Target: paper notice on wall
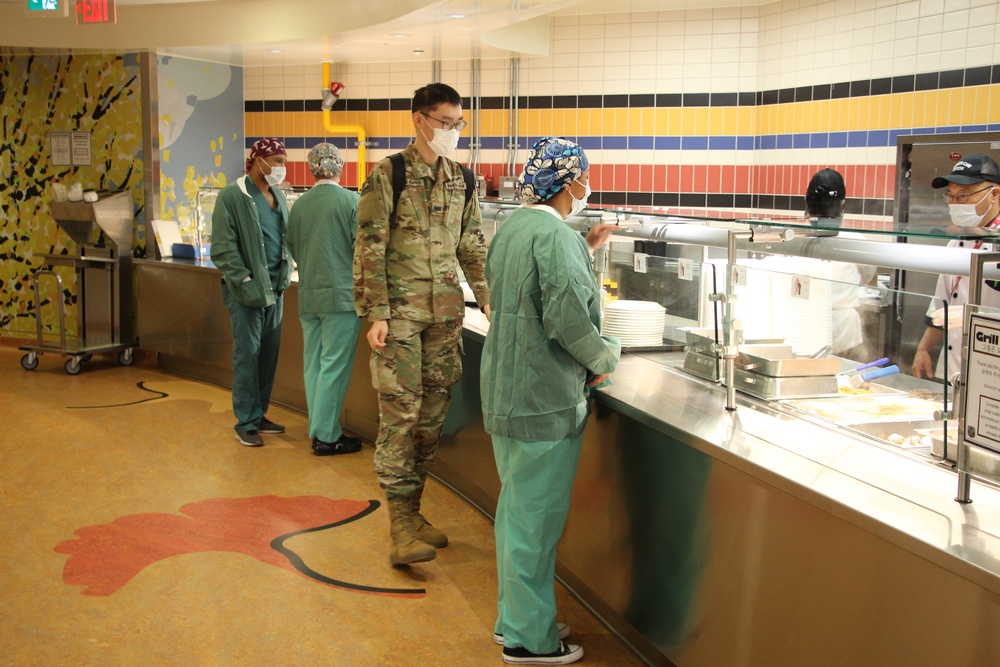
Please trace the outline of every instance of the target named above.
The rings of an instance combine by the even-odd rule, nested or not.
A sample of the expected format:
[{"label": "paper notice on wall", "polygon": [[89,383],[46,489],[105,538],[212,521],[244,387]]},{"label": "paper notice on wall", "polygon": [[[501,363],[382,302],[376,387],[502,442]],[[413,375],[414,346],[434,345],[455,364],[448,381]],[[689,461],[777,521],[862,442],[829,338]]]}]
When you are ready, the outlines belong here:
[{"label": "paper notice on wall", "polygon": [[68,166],[72,165],[71,141],[71,132],[51,132],[49,136],[50,137],[51,157],[52,165],[57,166]]}]

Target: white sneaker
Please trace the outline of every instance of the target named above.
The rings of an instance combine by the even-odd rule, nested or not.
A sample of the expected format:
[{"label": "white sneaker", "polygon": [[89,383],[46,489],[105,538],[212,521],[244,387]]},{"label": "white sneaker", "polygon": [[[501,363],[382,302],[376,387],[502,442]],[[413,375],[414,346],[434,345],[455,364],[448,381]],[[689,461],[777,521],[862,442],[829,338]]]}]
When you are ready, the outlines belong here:
[{"label": "white sneaker", "polygon": [[[557,623],[558,637],[561,641],[562,640],[568,637],[570,633],[570,627],[565,623]],[[494,633],[493,638],[494,642],[499,645],[503,645],[504,641],[503,634],[498,633]]]},{"label": "white sneaker", "polygon": [[509,664],[556,665],[571,664],[583,658],[583,648],[579,645],[560,642],[559,647],[555,652],[547,654],[535,654],[522,647],[512,648],[504,647],[503,652],[503,662]]}]

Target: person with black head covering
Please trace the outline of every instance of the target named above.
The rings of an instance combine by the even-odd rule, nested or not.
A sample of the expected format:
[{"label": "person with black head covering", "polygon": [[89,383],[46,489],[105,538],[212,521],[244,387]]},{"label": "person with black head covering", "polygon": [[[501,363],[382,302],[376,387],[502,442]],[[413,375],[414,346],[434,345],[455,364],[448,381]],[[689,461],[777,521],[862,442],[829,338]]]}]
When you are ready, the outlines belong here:
[{"label": "person with black head covering", "polygon": [[[832,352],[837,356],[858,361],[869,355],[863,344],[863,329],[860,313],[859,285],[868,284],[875,278],[876,267],[833,261],[831,273]],[[815,225],[822,227],[839,227],[842,220],[844,203],[846,199],[846,188],[842,175],[835,170],[827,168],[814,174],[808,185],[805,196],[806,214]],[[861,238],[860,234],[840,231],[839,236]]]},{"label": "person with black head covering", "polygon": [[[969,298],[969,279],[964,276],[940,275],[934,297],[925,317],[926,329],[918,345],[912,364],[912,374],[917,377],[936,377],[947,381],[949,375],[961,370],[961,349],[962,329],[960,313]],[[1000,168],[993,158],[984,154],[972,154],[958,160],[948,175],[934,178],[931,184],[934,189],[946,188],[942,196],[949,207],[949,218],[956,227],[1000,227]],[[982,305],[1000,309],[1000,294],[994,281],[985,281],[982,293]],[[948,315],[947,355],[939,355],[936,367],[932,355],[945,338],[942,308],[946,303]],[[983,241],[953,240],[948,243],[949,247],[983,248]]]}]

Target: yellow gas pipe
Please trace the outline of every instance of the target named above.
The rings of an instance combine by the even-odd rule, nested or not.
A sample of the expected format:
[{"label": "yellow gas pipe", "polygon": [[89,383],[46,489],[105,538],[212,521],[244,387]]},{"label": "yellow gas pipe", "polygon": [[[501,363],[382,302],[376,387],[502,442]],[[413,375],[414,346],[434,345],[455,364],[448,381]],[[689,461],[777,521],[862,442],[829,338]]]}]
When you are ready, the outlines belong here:
[{"label": "yellow gas pipe", "polygon": [[[353,134],[357,135],[358,149],[358,157],[357,161],[358,181],[357,185],[359,190],[367,177],[367,164],[366,160],[367,138],[366,132],[360,125],[334,124],[331,118],[331,110],[323,109],[323,116],[324,128],[328,133]],[[322,65],[323,88],[326,89],[331,84],[330,73],[330,63],[325,61]]]}]

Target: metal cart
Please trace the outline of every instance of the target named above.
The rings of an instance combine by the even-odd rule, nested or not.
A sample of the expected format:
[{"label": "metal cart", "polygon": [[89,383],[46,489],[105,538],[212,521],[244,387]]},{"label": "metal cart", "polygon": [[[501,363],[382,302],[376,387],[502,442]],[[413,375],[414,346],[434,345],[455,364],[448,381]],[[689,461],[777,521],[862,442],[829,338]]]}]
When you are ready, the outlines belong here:
[{"label": "metal cart", "polygon": [[[44,255],[47,265],[33,275],[37,336],[37,344],[18,348],[27,352],[20,360],[24,370],[34,370],[39,364],[39,356],[45,352],[54,352],[70,358],[64,363],[66,372],[74,376],[82,370],[82,363],[91,359],[94,353],[118,350],[118,363],[129,366],[134,362],[133,349],[139,345],[133,334],[132,310],[131,240],[134,215],[130,192],[101,193],[97,202],[52,202],[49,207],[58,225],[76,242],[78,252],[74,255]],[[55,266],[71,266],[75,268],[78,293],[79,324],[75,337],[67,336],[65,321],[63,280],[54,270]],[[42,323],[42,304],[39,280],[50,277],[54,280],[56,290],[52,303],[58,310],[59,342],[45,340]]]}]

